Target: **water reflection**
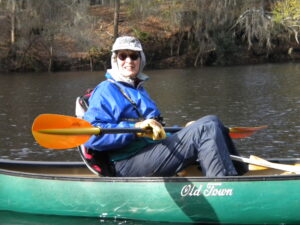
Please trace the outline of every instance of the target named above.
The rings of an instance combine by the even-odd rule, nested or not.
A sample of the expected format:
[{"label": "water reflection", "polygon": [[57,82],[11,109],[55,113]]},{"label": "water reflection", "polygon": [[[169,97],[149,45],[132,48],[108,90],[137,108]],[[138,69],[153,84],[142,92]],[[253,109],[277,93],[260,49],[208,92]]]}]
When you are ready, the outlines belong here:
[{"label": "water reflection", "polygon": [[[170,223],[156,222],[139,221],[123,220],[113,220],[105,219],[105,220],[98,218],[77,217],[59,216],[37,215],[22,213],[0,211],[1,224],[10,225],[67,225],[104,225],[102,224],[109,225],[141,225],[139,224],[148,225],[170,225]],[[183,225],[188,223],[171,223],[177,225]]]},{"label": "water reflection", "polygon": [[[254,154],[265,157],[300,157],[299,138],[300,125],[299,121],[300,87],[299,64],[279,64],[276,65],[242,66],[234,67],[214,67],[186,70],[168,70],[146,71],[152,78],[146,85],[152,98],[156,100],[166,120],[168,125],[183,125],[187,122],[208,114],[217,114],[227,126],[249,126],[268,125],[269,128],[249,138],[236,141],[238,147],[244,155]],[[70,115],[74,115],[74,102],[76,97],[81,94],[88,88],[93,87],[103,79],[104,72],[66,72],[68,73],[0,74],[0,99],[1,103],[0,114],[0,140],[1,158],[29,160],[80,160],[75,150],[56,151],[42,148],[35,143],[30,132],[32,121],[40,113],[52,113]]]}]

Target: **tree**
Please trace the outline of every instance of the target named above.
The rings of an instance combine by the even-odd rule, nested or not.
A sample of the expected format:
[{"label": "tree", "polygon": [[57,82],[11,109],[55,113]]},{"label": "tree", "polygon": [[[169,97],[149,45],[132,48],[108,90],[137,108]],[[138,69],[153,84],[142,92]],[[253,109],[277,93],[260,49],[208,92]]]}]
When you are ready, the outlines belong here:
[{"label": "tree", "polygon": [[11,21],[11,45],[14,45],[15,41],[15,35],[16,19],[16,15],[15,17],[16,11],[16,0],[12,0],[11,3],[11,17],[10,15]]},{"label": "tree", "polygon": [[120,0],[115,0],[115,4],[114,17],[114,39],[115,41],[118,36],[118,33],[119,19],[120,3]]},{"label": "tree", "polygon": [[[16,15],[16,19],[18,26],[13,26],[16,22],[12,23],[12,30],[17,27],[19,39],[11,39],[15,40],[15,44],[18,48],[19,67],[21,67],[25,64],[30,64],[39,66],[44,65],[48,68],[48,71],[52,71],[54,56],[59,53],[64,55],[66,50],[55,46],[65,46],[61,43],[65,42],[66,37],[72,37],[74,41],[78,42],[78,48],[84,46],[86,53],[88,50],[90,45],[89,40],[91,40],[93,24],[91,17],[87,15],[87,10],[89,6],[89,3],[85,1],[65,0],[56,1],[48,0],[27,0],[21,11],[19,2],[17,5],[11,4],[11,15]],[[18,13],[14,13],[16,10]],[[15,32],[10,33],[15,34]],[[16,0],[11,1],[15,2]]]},{"label": "tree", "polygon": [[266,47],[268,49],[272,49],[271,40],[271,35],[273,26],[273,22],[269,14],[262,8],[259,9],[254,8],[248,9],[240,15],[235,24],[231,28],[231,30],[234,30],[234,35],[242,34],[242,39],[247,40],[248,45],[248,49],[251,49],[254,41],[258,43],[258,45],[262,48]]}]

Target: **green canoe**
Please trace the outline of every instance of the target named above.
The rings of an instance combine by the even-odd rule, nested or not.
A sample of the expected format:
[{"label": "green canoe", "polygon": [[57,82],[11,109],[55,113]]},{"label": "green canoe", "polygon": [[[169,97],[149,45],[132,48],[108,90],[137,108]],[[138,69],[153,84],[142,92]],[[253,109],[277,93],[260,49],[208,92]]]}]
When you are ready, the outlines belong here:
[{"label": "green canoe", "polygon": [[218,178],[194,177],[136,177],[129,178],[107,177],[98,177],[90,172],[82,162],[34,162],[1,160],[0,165],[0,210],[37,214],[90,217],[135,220],[200,223],[257,224],[280,224],[300,223],[300,175],[279,175],[279,171],[271,170],[255,171],[254,175]]}]

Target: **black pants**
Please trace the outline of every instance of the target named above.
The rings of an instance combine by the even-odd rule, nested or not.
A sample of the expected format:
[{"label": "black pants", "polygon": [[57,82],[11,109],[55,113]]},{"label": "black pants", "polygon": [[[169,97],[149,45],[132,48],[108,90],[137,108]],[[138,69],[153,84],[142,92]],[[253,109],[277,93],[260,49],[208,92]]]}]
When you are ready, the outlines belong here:
[{"label": "black pants", "polygon": [[230,154],[236,155],[238,154],[230,137],[228,129],[224,126],[216,116],[207,116],[198,120],[189,126],[170,136],[159,143],[151,144],[138,153],[138,154],[127,159],[115,162],[115,166],[116,176],[171,176],[182,170],[188,166],[198,162],[204,174],[209,177],[232,176],[245,173],[247,169],[243,163],[235,163],[235,166],[230,158]]}]

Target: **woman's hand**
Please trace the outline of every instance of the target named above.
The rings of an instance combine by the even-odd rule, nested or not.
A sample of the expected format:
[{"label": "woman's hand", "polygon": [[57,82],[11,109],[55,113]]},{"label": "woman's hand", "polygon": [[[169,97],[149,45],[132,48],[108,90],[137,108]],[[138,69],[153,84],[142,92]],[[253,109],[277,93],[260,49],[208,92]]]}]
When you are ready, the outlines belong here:
[{"label": "woman's hand", "polygon": [[141,133],[137,133],[137,136],[140,137],[148,137],[154,140],[160,140],[166,138],[166,134],[164,130],[164,129],[160,123],[153,119],[146,119],[146,120],[139,122],[138,121],[135,125],[136,128],[140,128],[146,131],[146,132]]}]

